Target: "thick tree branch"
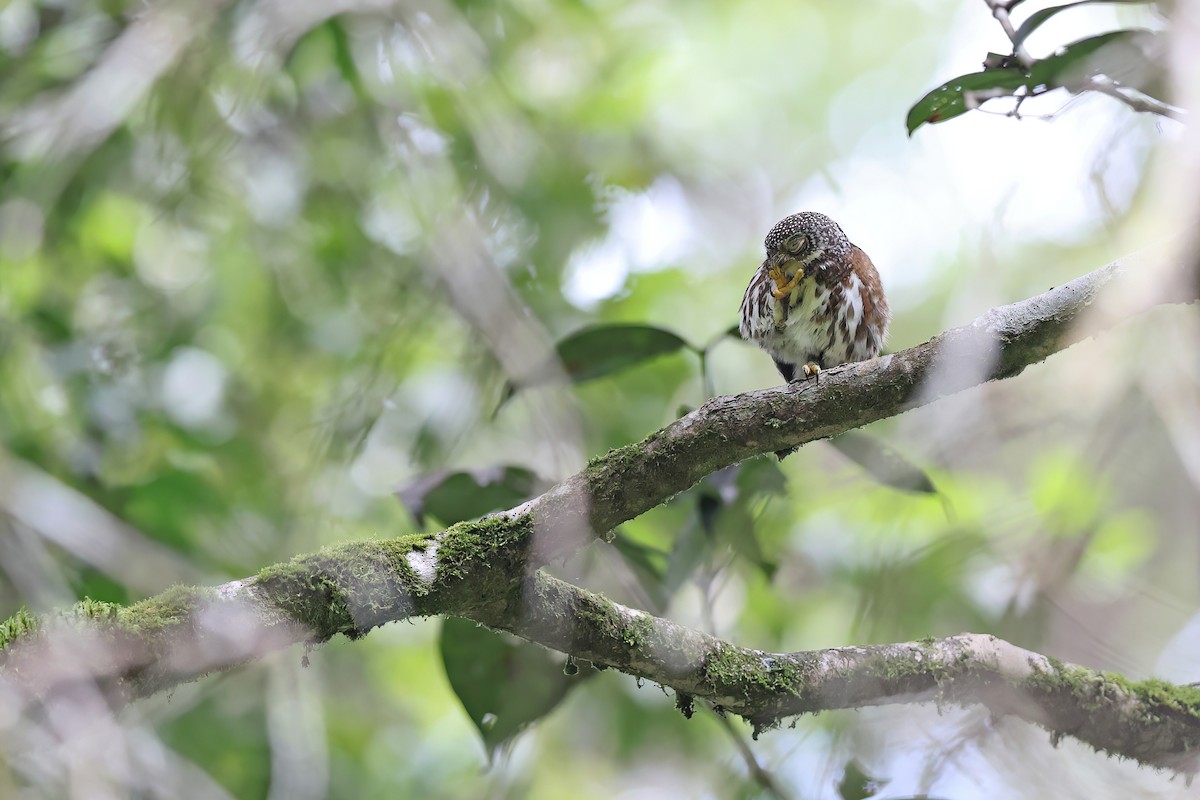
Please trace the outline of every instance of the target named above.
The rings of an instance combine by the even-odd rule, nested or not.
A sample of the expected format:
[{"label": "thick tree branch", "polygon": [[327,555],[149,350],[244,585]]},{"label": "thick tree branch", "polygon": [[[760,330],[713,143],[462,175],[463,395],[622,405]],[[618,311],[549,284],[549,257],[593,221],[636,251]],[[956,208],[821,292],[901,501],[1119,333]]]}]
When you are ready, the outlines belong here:
[{"label": "thick tree branch", "polygon": [[537,599],[519,613],[501,613],[487,623],[558,650],[668,686],[685,695],[708,700],[753,722],[758,730],[775,726],[785,717],[828,710],[927,701],[965,705],[982,704],[998,715],[1013,715],[1046,728],[1054,739],[1067,734],[1105,752],[1192,774],[1200,768],[1200,688],[1175,686],[1154,680],[1133,683],[1120,676],[1063,663],[987,635],[964,634],[937,640],[791,653],[772,653],[734,646],[709,635],[621,605],[539,572],[529,581],[528,594]]},{"label": "thick tree branch", "polygon": [[[1193,303],[1198,285],[1182,260],[1164,273],[1162,255],[1151,261],[1160,293],[1091,316],[1092,328],[1078,325],[1081,315],[1103,297],[1140,297],[1139,271],[1117,262],[1031,299],[992,310],[970,324],[893,355],[832,370],[815,382],[717,398],[639,443],[612,451],[540,497],[509,511],[433,534],[341,545],[263,569],[258,575],[209,590],[179,587],[129,607],[86,601],[71,610],[39,617],[22,612],[0,626],[0,680],[34,697],[79,681],[100,684],[120,699],[141,696],[245,662],[293,643],[323,641],[341,632],[353,638],[391,620],[452,613],[703,696],[763,724],[804,711],[901,700],[902,696],[935,688],[954,701],[1015,702],[1016,688],[1037,698],[1047,728],[1150,763],[1167,764],[1191,751],[1200,737],[1188,705],[1177,699],[1119,714],[1134,701],[1111,688],[1122,684],[1104,677],[1096,686],[1101,702],[1080,688],[1069,703],[1063,689],[1037,689],[1045,658],[1029,674],[1012,665],[1005,649],[987,651],[979,638],[953,639],[930,650],[853,648],[813,655],[771,656],[744,650],[613,604],[537,573],[537,567],[571,554],[619,524],[663,502],[714,471],[761,453],[790,448],[878,420],[993,379],[1009,377],[1094,332],[1160,303]],[[1120,730],[1095,739],[1097,719]]]}]

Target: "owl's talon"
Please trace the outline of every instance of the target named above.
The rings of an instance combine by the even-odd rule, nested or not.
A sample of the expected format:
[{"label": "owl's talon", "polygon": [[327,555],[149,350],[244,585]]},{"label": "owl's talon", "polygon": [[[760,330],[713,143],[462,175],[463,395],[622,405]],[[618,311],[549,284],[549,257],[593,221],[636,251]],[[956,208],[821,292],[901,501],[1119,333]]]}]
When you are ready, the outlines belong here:
[{"label": "owl's talon", "polygon": [[821,368],[818,364],[812,362],[802,365],[802,371],[805,379],[820,376]]},{"label": "owl's talon", "polygon": [[796,288],[803,277],[804,273],[802,269],[798,269],[793,277],[789,279],[780,271],[773,272],[772,277],[775,281],[776,285],[776,289],[772,290],[776,299],[782,299],[786,297]]}]

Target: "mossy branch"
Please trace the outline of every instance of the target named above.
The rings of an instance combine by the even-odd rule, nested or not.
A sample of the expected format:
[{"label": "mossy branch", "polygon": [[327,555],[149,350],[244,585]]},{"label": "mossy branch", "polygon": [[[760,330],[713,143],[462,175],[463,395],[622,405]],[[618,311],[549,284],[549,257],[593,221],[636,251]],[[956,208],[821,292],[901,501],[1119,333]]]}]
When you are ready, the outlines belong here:
[{"label": "mossy branch", "polygon": [[[0,626],[0,677],[35,698],[64,684],[88,680],[121,700],[146,695],[302,641],[323,641],[341,632],[354,639],[378,625],[416,615],[455,614],[708,698],[766,727],[783,716],[815,710],[901,701],[914,693],[937,691],[944,700],[980,702],[1037,720],[1052,730],[1152,764],[1176,764],[1200,742],[1190,695],[1173,687],[1136,685],[1074,667],[1065,672],[1041,656],[1026,654],[1020,668],[1011,657],[1018,650],[986,637],[957,637],[933,644],[844,649],[813,654],[770,655],[746,650],[609,602],[537,572],[718,470],[752,456],[794,447],[867,424],[993,379],[1007,378],[1096,331],[1161,303],[1193,303],[1198,287],[1189,265],[1159,256],[1155,264],[1175,263],[1151,295],[1139,293],[1138,270],[1117,262],[1029,300],[992,310],[971,323],[897,354],[828,371],[816,382],[717,398],[637,444],[612,451],[543,495],[506,512],[432,534],[344,544],[263,569],[258,575],[211,589],[178,587],[130,607],[86,601],[67,611],[38,616],[22,612]],[[1091,329],[1077,323],[1103,295],[1141,298],[1093,316]],[[1059,679],[1077,677],[1070,690]]]},{"label": "mossy branch", "polygon": [[919,702],[983,705],[997,715],[1011,715],[1046,728],[1054,741],[1067,734],[1101,751],[1192,774],[1200,769],[1200,688],[1174,685],[1156,680],[1132,682],[1119,675],[1066,664],[987,635],[967,634],[923,641],[778,654],[736,646],[712,636],[625,606],[538,572],[529,582],[526,613],[500,613],[486,623],[550,647],[671,687],[682,696],[702,698],[753,723],[757,732],[776,726],[787,717],[836,709]]}]

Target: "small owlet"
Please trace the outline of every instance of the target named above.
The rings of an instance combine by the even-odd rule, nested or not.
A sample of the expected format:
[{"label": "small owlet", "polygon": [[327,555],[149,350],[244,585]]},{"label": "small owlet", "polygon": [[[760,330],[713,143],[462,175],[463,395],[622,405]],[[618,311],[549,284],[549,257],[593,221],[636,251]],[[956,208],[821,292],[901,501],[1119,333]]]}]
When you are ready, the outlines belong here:
[{"label": "small owlet", "polygon": [[766,257],[750,281],[740,308],[740,332],[743,338],[755,342],[770,355],[787,382],[817,374],[823,368],[870,359],[878,355],[886,337],[891,314],[877,272],[868,255],[849,241],[837,223],[821,213],[803,212],[788,216],[773,227],[765,239]]}]

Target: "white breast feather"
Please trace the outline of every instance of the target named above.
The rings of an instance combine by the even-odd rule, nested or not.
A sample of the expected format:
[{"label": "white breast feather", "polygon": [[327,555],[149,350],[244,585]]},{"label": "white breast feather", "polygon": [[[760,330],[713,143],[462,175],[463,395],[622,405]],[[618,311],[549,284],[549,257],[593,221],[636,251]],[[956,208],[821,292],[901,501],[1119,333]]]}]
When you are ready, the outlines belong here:
[{"label": "white breast feather", "polygon": [[845,310],[846,326],[849,340],[853,342],[859,325],[863,318],[862,292],[864,288],[861,280],[857,274],[852,273],[847,287],[843,292],[843,299],[845,303]]}]

